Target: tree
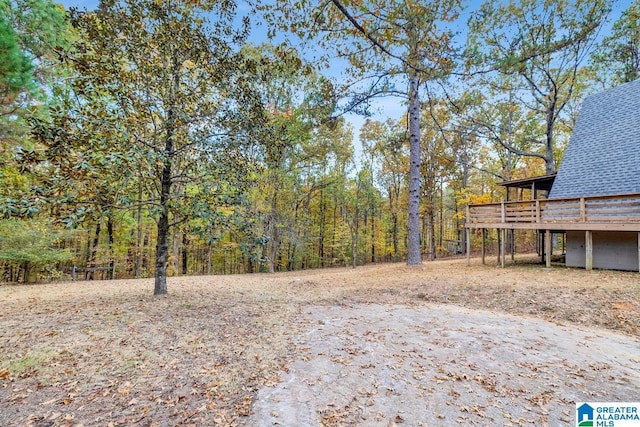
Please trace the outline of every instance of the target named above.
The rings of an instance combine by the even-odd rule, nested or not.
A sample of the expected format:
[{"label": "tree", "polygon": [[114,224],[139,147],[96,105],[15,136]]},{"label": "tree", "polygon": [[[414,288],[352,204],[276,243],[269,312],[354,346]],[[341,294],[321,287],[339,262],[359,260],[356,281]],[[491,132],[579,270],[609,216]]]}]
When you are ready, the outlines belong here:
[{"label": "tree", "polygon": [[[157,220],[157,235],[154,295],[167,294],[167,270],[170,228],[185,219],[177,212],[185,202],[185,189],[187,184],[210,177],[209,170],[197,167],[203,163],[211,165],[231,159],[241,159],[244,155],[240,144],[247,141],[242,124],[247,123],[247,116],[260,109],[257,101],[246,88],[246,77],[239,72],[242,62],[232,47],[246,39],[248,21],[237,29],[233,29],[235,2],[125,0],[102,2],[95,12],[73,12],[71,21],[82,34],[83,40],[76,48],[77,55],[71,59],[83,77],[85,95],[95,94],[107,99],[109,107],[118,115],[123,130],[112,149],[117,150],[121,146],[135,152],[141,176],[150,176],[149,188],[151,212]],[[209,26],[208,16],[213,16],[217,21]],[[102,131],[108,134],[111,130],[106,126]]]},{"label": "tree", "polygon": [[[529,110],[519,102],[514,90],[509,90],[507,94],[491,91],[485,95],[473,93],[458,104],[462,130],[478,134],[492,148],[492,152],[500,166],[498,170],[492,170],[501,180],[509,180],[515,178],[515,172],[523,157],[529,157],[537,159],[545,159],[544,154],[536,152],[537,144],[537,137],[542,133],[536,111]],[[540,171],[528,171],[532,173],[543,173]]]},{"label": "tree", "polygon": [[586,0],[543,2],[535,0],[512,1],[507,3],[485,2],[470,20],[469,44],[468,53],[486,69],[493,69],[500,75],[495,78],[495,73],[483,74],[482,81],[487,85],[515,97],[520,104],[535,112],[543,126],[541,137],[532,138],[528,141],[542,148],[538,151],[522,151],[510,144],[505,144],[506,148],[519,155],[533,156],[544,159],[546,174],[554,173],[557,168],[555,152],[555,130],[565,108],[574,95],[578,73],[592,49],[599,30],[607,18],[609,10],[609,0]]},{"label": "tree", "polygon": [[9,141],[17,142],[18,137],[24,137],[24,119],[27,114],[33,115],[35,111],[27,111],[29,107],[35,106],[34,101],[41,102],[46,95],[42,87],[54,71],[49,60],[56,56],[56,50],[65,47],[70,36],[63,8],[49,0],[0,0],[0,151],[5,149]]},{"label": "tree", "polygon": [[72,255],[68,249],[62,249],[58,243],[65,237],[65,233],[46,221],[38,220],[25,220],[12,218],[10,219],[0,220],[0,266],[6,271],[8,280],[19,281],[20,273],[22,273],[23,282],[29,282],[33,272],[39,272],[44,269],[54,270],[57,263],[70,260]]},{"label": "tree", "polygon": [[[451,31],[443,24],[455,20],[459,7],[459,0],[441,0],[428,2],[410,1],[346,1],[334,0],[311,4],[282,0],[276,3],[283,15],[288,18],[284,26],[294,32],[298,32],[298,28],[305,28],[307,38],[320,38],[322,47],[330,48],[349,61],[350,67],[348,71],[356,82],[367,80],[371,82],[364,90],[357,91],[347,107],[348,110],[367,112],[368,101],[374,96],[394,94],[404,96],[408,103],[410,152],[408,224],[408,248],[407,265],[421,264],[419,212],[421,147],[420,142],[420,88],[424,83],[446,76],[452,68]],[[402,82],[407,89],[396,89],[397,82]]]},{"label": "tree", "polygon": [[[327,136],[343,124],[331,119],[335,104],[334,86],[309,65],[303,62],[295,49],[285,44],[276,46],[264,45],[258,47],[246,46],[242,50],[246,58],[254,63],[256,76],[254,88],[260,94],[267,118],[259,134],[260,163],[265,171],[255,198],[261,205],[259,209],[264,219],[264,235],[267,240],[266,253],[270,272],[276,271],[278,258],[285,234],[297,230],[298,210],[294,212],[288,210],[293,206],[305,205],[308,211],[309,203],[303,203],[311,195],[302,196],[299,179],[302,171],[315,163],[324,162],[329,154],[342,155],[341,140]],[[323,186],[313,186],[305,191],[314,192]]]},{"label": "tree", "polygon": [[47,206],[50,219],[69,228],[95,227],[95,233],[88,240],[83,262],[87,266],[95,267],[99,241],[104,219],[107,227],[110,270],[108,278],[112,278],[113,266],[114,218],[119,210],[127,209],[135,168],[133,163],[134,153],[126,150],[127,146],[117,147],[125,131],[119,122],[120,117],[109,107],[109,100],[94,93],[90,97],[77,86],[62,87],[55,85],[52,100],[55,104],[46,118],[31,118],[32,136],[37,145],[36,150],[19,152],[22,166],[28,165],[34,179],[29,196],[22,198],[28,207],[41,212]]},{"label": "tree", "polygon": [[604,38],[592,56],[593,78],[602,83],[605,88],[615,85],[633,81],[640,78],[640,0],[635,0],[622,14],[620,18],[613,25],[611,35]]},{"label": "tree", "polygon": [[371,157],[368,161],[372,164],[377,164],[376,184],[384,190],[387,205],[384,211],[386,227],[391,246],[385,249],[393,261],[397,261],[407,252],[403,244],[405,239],[401,236],[400,227],[406,223],[406,205],[407,197],[406,184],[408,172],[408,161],[409,148],[405,117],[397,121],[388,120],[384,122],[367,120],[362,128],[360,138],[366,151]]},{"label": "tree", "polygon": [[30,217],[37,214],[37,208],[30,204],[27,195],[31,179],[16,158],[20,156],[22,150],[29,150],[34,147],[29,134],[29,118],[46,116],[48,109],[51,105],[49,98],[52,77],[59,76],[60,68],[53,62],[57,55],[57,50],[65,47],[70,35],[63,8],[49,0],[0,0],[0,214],[4,217]]},{"label": "tree", "polygon": [[0,61],[0,88],[2,100],[1,106],[3,107],[2,116],[5,116],[13,112],[11,105],[19,92],[24,90],[28,91],[33,89],[33,65],[29,57],[20,47],[14,30],[8,21],[7,16],[3,13],[0,17],[0,51],[2,54]]}]

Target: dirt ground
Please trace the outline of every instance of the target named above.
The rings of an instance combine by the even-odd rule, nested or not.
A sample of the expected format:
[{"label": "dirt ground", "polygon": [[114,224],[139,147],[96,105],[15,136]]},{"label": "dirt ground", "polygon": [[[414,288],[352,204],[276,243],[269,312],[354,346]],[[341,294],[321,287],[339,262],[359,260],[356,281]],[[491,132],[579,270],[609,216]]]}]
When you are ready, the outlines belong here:
[{"label": "dirt ground", "polygon": [[518,425],[535,421],[543,425],[566,425],[573,420],[573,401],[636,401],[640,382],[640,276],[636,273],[582,270],[526,264],[499,268],[475,262],[468,268],[464,260],[443,260],[412,267],[396,264],[272,274],[170,278],[168,297],[152,297],[153,280],[121,280],[0,287],[0,426],[223,426],[456,425]]}]

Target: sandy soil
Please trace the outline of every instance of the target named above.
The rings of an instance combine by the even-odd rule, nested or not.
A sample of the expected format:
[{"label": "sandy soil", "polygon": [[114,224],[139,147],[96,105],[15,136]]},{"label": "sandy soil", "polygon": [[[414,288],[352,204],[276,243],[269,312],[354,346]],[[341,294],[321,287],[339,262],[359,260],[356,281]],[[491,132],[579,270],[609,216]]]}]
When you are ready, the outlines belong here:
[{"label": "sandy soil", "polygon": [[574,400],[637,400],[640,314],[640,281],[638,273],[575,270],[557,266],[549,270],[537,265],[519,265],[501,269],[476,263],[468,268],[463,260],[444,260],[412,268],[399,264],[275,274],[171,278],[168,298],[152,297],[152,280],[66,283],[0,287],[0,426],[32,426],[315,425],[451,425],[455,423],[513,425],[542,421],[542,425],[565,425],[573,419]]},{"label": "sandy soil", "polygon": [[299,356],[282,375],[283,382],[259,391],[248,426],[352,426],[386,427],[399,425],[418,426],[487,425],[504,426],[536,425],[565,426],[575,422],[575,402],[594,401],[628,402],[636,400],[640,384],[640,341],[616,334],[577,327],[560,326],[544,321],[452,306],[432,305],[417,307],[383,304],[360,304],[346,307],[311,307],[304,314],[309,326],[298,338]]}]

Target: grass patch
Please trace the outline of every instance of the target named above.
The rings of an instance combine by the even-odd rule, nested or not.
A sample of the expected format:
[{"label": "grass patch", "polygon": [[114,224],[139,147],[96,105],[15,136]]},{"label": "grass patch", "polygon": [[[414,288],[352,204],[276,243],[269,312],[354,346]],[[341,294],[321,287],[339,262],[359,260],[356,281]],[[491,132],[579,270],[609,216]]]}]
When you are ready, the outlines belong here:
[{"label": "grass patch", "polygon": [[58,353],[49,349],[44,349],[39,351],[33,352],[25,355],[16,360],[10,361],[6,368],[12,376],[22,378],[32,376],[49,368],[50,362],[58,356]]}]

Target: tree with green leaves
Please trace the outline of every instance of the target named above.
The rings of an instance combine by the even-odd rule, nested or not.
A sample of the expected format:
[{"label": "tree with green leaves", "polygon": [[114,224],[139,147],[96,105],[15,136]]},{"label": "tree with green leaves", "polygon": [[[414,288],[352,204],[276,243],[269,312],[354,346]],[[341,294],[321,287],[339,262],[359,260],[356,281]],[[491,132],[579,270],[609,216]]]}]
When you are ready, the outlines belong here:
[{"label": "tree with green leaves", "polygon": [[5,217],[32,217],[38,213],[38,208],[30,203],[33,198],[28,193],[32,180],[18,160],[23,150],[30,151],[34,146],[29,134],[29,119],[36,117],[45,117],[52,104],[50,97],[52,80],[60,76],[61,68],[56,63],[59,50],[66,46],[70,37],[70,33],[63,8],[49,0],[0,0],[0,216]]},{"label": "tree with green leaves", "polygon": [[376,183],[384,189],[387,205],[385,210],[387,233],[390,234],[391,246],[386,252],[390,252],[392,260],[398,261],[406,252],[400,229],[401,225],[406,223],[406,185],[408,169],[408,141],[405,123],[402,119],[397,122],[390,120],[383,122],[367,120],[362,128],[360,137],[367,152],[371,154],[371,162],[379,165]]},{"label": "tree with green leaves", "polygon": [[23,198],[27,205],[40,212],[47,208],[51,219],[71,229],[89,227],[95,230],[87,242],[83,263],[89,267],[95,267],[99,240],[105,218],[108,241],[109,262],[112,268],[108,276],[112,279],[113,265],[114,219],[118,213],[128,208],[131,189],[136,181],[134,155],[125,145],[116,148],[123,137],[124,130],[119,121],[120,117],[109,110],[109,102],[105,97],[97,96],[87,97],[78,86],[71,85],[67,87],[55,86],[54,106],[47,117],[42,119],[32,119],[32,136],[37,145],[36,150],[20,152],[21,165],[28,165],[34,179],[30,193]]},{"label": "tree with green leaves", "polygon": [[606,88],[611,86],[633,81],[640,78],[640,0],[634,0],[613,25],[611,34],[603,39],[591,57],[592,64],[593,78],[598,81]]},{"label": "tree with green leaves", "polygon": [[33,89],[33,65],[28,55],[21,49],[14,30],[8,21],[7,16],[3,13],[0,17],[0,52],[2,52],[2,57],[0,61],[0,86],[3,110],[1,115],[5,116],[9,114],[13,111],[10,106],[19,92],[23,90],[29,91]]},{"label": "tree with green leaves", "polygon": [[26,220],[14,218],[0,220],[0,269],[4,271],[5,279],[9,281],[19,281],[20,277],[24,283],[29,282],[35,274],[47,269],[51,274],[58,263],[70,260],[73,254],[67,249],[61,248],[60,244],[67,234],[46,220]]},{"label": "tree with green leaves", "polygon": [[579,72],[593,49],[598,33],[608,16],[610,8],[609,0],[579,0],[565,1],[511,0],[507,3],[485,2],[471,18],[468,47],[469,63],[479,64],[482,70],[495,70],[491,73],[481,74],[481,83],[507,95],[531,111],[535,112],[543,126],[540,135],[527,141],[540,149],[524,152],[513,145],[505,144],[506,148],[519,155],[535,156],[544,160],[546,173],[550,174],[556,171],[555,132],[558,122],[562,119],[565,108],[573,98]]},{"label": "tree with green leaves", "polygon": [[250,116],[256,124],[260,123],[260,103],[247,88],[247,80],[238,51],[233,49],[246,39],[248,20],[238,28],[234,22],[235,2],[195,1],[122,0],[101,2],[97,10],[89,12],[74,12],[71,16],[72,23],[81,34],[81,41],[70,58],[80,75],[83,94],[88,100],[95,96],[105,99],[107,108],[117,116],[122,130],[115,136],[107,121],[101,131],[106,135],[112,135],[110,151],[135,153],[134,160],[141,177],[149,177],[147,184],[150,212],[157,221],[157,234],[154,295],[167,294],[167,271],[170,229],[186,219],[180,213],[186,202],[185,191],[191,183],[209,179],[226,179],[217,172],[227,172],[243,176],[242,168],[228,168],[223,165],[231,163],[237,166],[247,163],[242,145],[249,140],[246,130]]},{"label": "tree with green leaves", "polygon": [[353,1],[330,0],[310,3],[285,0],[276,1],[276,7],[285,18],[282,25],[293,32],[301,33],[300,28],[304,28],[305,39],[319,40],[321,47],[336,53],[349,62],[347,73],[352,76],[352,82],[362,82],[347,106],[347,110],[368,112],[368,103],[372,97],[383,95],[399,95],[407,100],[410,148],[408,224],[408,246],[407,265],[421,264],[419,207],[421,147],[420,142],[420,88],[425,84],[447,76],[453,67],[452,52],[452,32],[446,25],[456,19],[460,8],[460,0],[441,0],[426,2],[412,1]]},{"label": "tree with green leaves", "polygon": [[[536,152],[537,146],[536,141],[542,131],[536,112],[528,109],[517,98],[515,91],[506,87],[507,93],[489,90],[487,94],[481,94],[477,91],[468,93],[465,99],[458,104],[458,114],[461,119],[461,130],[473,133],[481,137],[492,150],[492,154],[499,164],[499,168],[492,171],[496,176],[503,180],[509,180],[515,177],[515,172],[523,157],[529,157],[545,160],[545,154]],[[535,174],[541,174],[545,172],[541,171],[529,171]],[[493,102],[488,101],[493,98]]]},{"label": "tree with green leaves", "polygon": [[57,56],[57,51],[65,47],[70,36],[66,19],[64,9],[50,0],[0,0],[0,151],[7,149],[10,141],[14,145],[25,136],[25,116],[34,114],[37,107],[46,98],[43,86],[49,83],[49,78],[55,71],[50,60]]},{"label": "tree with green leaves", "polygon": [[[256,186],[255,201],[264,221],[264,235],[266,239],[266,255],[271,273],[277,270],[278,258],[282,257],[281,248],[288,234],[291,244],[292,264],[299,246],[303,246],[309,234],[309,228],[302,226],[310,208],[310,198],[328,185],[323,182],[317,182],[314,176],[304,172],[322,165],[324,170],[329,159],[351,155],[350,145],[341,137],[344,124],[343,119],[332,119],[335,106],[335,92],[331,82],[302,60],[295,48],[283,44],[278,46],[264,45],[256,47],[246,45],[243,50],[246,59],[255,64],[254,89],[260,94],[266,111],[267,119],[259,134],[260,164],[263,169],[263,177]],[[295,239],[291,233],[300,233]]]}]

